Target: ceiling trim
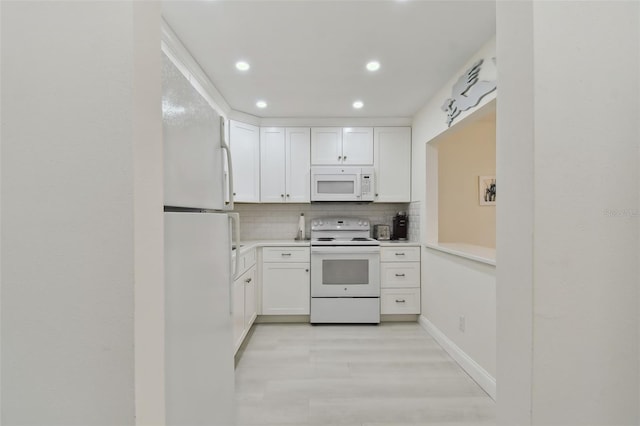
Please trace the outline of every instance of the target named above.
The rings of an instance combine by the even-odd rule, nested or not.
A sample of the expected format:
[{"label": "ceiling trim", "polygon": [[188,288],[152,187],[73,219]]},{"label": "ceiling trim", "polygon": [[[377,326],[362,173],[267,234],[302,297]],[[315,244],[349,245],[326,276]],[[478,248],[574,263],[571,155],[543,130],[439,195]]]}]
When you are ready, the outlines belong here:
[{"label": "ceiling trim", "polygon": [[312,127],[320,127],[324,126],[333,127],[372,127],[377,126],[382,127],[407,126],[411,126],[412,122],[412,118],[402,117],[346,117],[324,118],[304,118],[297,117],[293,118],[261,118],[260,125],[264,127],[284,127],[289,126]]}]

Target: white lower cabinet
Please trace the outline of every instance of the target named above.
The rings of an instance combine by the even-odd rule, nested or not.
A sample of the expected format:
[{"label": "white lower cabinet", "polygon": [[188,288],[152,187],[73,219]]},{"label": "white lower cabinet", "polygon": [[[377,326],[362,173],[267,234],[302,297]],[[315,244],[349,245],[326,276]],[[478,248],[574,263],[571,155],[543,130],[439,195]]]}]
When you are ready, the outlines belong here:
[{"label": "white lower cabinet", "polygon": [[255,248],[241,255],[240,263],[240,267],[243,272],[233,283],[232,295],[232,299],[233,312],[232,316],[234,343],[234,350],[237,352],[248,332],[256,317],[257,312],[256,289],[256,281],[257,275],[255,261]]},{"label": "white lower cabinet", "polygon": [[308,315],[310,311],[310,253],[308,247],[264,247],[263,252],[262,277],[262,315]]},{"label": "white lower cabinet", "polygon": [[420,247],[404,247],[381,247],[381,314],[420,314]]},{"label": "white lower cabinet", "polygon": [[381,288],[381,314],[420,314],[420,288],[394,288],[390,289],[386,288]]},{"label": "white lower cabinet", "polygon": [[257,286],[256,281],[257,275],[255,266],[250,269],[250,274],[243,280],[245,288],[244,307],[244,327],[247,332],[257,317],[257,307],[256,290]]}]

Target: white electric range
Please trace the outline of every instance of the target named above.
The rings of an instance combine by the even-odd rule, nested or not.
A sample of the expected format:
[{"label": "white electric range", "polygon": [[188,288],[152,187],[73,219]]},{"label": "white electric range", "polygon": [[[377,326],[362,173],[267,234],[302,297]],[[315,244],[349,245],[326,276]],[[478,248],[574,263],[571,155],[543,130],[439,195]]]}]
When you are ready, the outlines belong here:
[{"label": "white electric range", "polygon": [[311,323],[380,323],[380,249],[378,240],[370,238],[370,223],[368,219],[348,217],[325,217],[311,220]]}]

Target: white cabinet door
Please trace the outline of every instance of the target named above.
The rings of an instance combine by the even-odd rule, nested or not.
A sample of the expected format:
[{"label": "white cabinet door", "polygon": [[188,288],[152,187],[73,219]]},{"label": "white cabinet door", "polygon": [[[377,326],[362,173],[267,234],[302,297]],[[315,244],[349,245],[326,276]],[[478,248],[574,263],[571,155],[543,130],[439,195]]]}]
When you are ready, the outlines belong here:
[{"label": "white cabinet door", "polygon": [[374,165],[376,176],[376,202],[411,202],[411,127],[383,127],[374,129],[374,144],[375,148]]},{"label": "white cabinet door", "polygon": [[342,128],[326,127],[320,127],[318,128],[311,128],[311,159],[312,165],[337,165],[342,164]]},{"label": "white cabinet door", "polygon": [[343,129],[342,140],[342,163],[346,165],[374,165],[374,159],[373,128],[368,128],[352,127]]},{"label": "white cabinet door", "polygon": [[245,301],[245,284],[246,274],[244,274],[233,282],[233,314],[232,318],[233,326],[233,333],[234,351],[237,351],[242,342],[245,328],[245,315],[244,311]]},{"label": "white cabinet door", "polygon": [[259,128],[255,126],[230,120],[230,143],[233,162],[234,184],[234,200],[238,202],[260,202],[260,189],[259,185],[260,171]]},{"label": "white cabinet door", "polygon": [[263,263],[262,288],[262,314],[267,315],[307,315],[310,311],[310,284],[309,263]]},{"label": "white cabinet door", "polygon": [[287,202],[302,203],[310,203],[310,128],[286,128],[286,189],[285,198]]},{"label": "white cabinet door", "polygon": [[260,201],[266,203],[278,203],[285,202],[285,177],[286,173],[285,168],[285,129],[278,127],[270,127],[268,128],[261,128],[260,135],[260,159],[261,157],[260,172]]},{"label": "white cabinet door", "polygon": [[247,271],[246,276],[243,281],[244,283],[244,328],[246,332],[249,329],[253,323],[257,315],[256,285],[256,267],[254,266]]}]

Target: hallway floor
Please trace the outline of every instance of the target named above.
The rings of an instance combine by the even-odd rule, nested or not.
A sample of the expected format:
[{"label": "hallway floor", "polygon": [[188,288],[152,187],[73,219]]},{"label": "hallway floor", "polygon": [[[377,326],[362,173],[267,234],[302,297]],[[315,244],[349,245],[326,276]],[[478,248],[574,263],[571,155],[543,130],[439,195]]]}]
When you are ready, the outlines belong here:
[{"label": "hallway floor", "polygon": [[384,323],[377,326],[365,325],[256,324],[252,335],[237,364],[236,371],[236,395],[239,426],[275,425],[410,426],[426,425],[471,426],[495,424],[495,403],[448,355],[417,323]]}]

